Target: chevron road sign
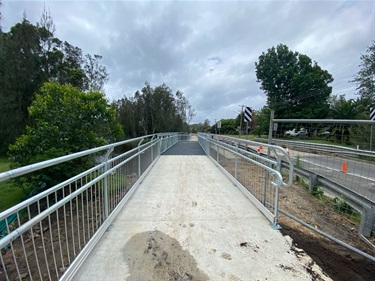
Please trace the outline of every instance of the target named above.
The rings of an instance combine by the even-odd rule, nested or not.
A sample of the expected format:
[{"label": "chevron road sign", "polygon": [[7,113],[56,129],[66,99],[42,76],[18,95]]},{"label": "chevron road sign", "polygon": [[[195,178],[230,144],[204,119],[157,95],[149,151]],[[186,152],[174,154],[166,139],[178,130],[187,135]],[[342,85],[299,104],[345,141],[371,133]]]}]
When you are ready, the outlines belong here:
[{"label": "chevron road sign", "polygon": [[370,120],[375,121],[375,107],[371,107],[370,110]]},{"label": "chevron road sign", "polygon": [[245,107],[244,117],[244,121],[247,122],[251,122],[252,120],[252,111],[250,107]]}]

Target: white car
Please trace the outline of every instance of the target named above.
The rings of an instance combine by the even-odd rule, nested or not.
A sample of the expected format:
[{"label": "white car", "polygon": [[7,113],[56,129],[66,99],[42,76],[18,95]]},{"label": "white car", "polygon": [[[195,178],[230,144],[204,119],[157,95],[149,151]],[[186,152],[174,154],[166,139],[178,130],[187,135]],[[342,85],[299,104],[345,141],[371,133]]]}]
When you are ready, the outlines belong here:
[{"label": "white car", "polygon": [[303,128],[302,128],[298,131],[296,133],[296,129],[294,128],[293,130],[289,130],[285,132],[285,135],[295,136],[293,137],[298,136],[307,135],[307,131]]}]

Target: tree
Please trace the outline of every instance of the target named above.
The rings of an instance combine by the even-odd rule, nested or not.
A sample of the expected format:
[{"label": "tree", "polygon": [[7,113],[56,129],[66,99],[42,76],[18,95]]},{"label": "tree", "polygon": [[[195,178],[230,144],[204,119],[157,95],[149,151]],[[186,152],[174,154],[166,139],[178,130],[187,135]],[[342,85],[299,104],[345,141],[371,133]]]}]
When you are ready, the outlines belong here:
[{"label": "tree", "polygon": [[333,119],[355,119],[355,118],[357,114],[355,108],[355,103],[353,99],[346,100],[344,95],[340,95],[338,99],[337,97],[332,98],[331,102],[330,115]]},{"label": "tree", "polygon": [[183,119],[184,127],[184,131],[187,131],[187,128],[191,120],[195,117],[196,113],[195,114],[195,109],[193,109],[188,100],[181,91],[177,91],[176,94],[176,104],[178,113],[181,117]]},{"label": "tree", "polygon": [[27,109],[30,105],[35,94],[45,82],[52,81],[62,84],[70,84],[84,91],[94,90],[101,91],[108,78],[105,67],[99,64],[101,57],[97,55],[84,55],[81,49],[72,45],[67,42],[63,42],[54,36],[55,26],[50,12],[44,7],[40,21],[35,26],[27,20],[25,14],[23,21],[15,25],[6,33],[0,32],[0,154],[6,153],[8,145],[15,142],[16,138],[25,132],[26,126],[32,122]]},{"label": "tree", "polygon": [[54,54],[53,49],[56,49],[55,46],[58,45],[54,39],[54,35],[56,28],[49,10],[47,11],[46,7],[44,6],[40,20],[37,24],[39,31],[41,50],[43,55],[41,57],[41,61],[42,69],[45,75],[46,80],[47,78],[52,76],[52,69],[54,65],[53,60]]},{"label": "tree", "polygon": [[255,62],[256,70],[257,82],[261,82],[261,89],[264,90],[267,96],[267,105],[271,110],[275,110],[275,116],[282,118],[326,118],[329,107],[327,100],[331,93],[332,89],[328,84],[332,82],[333,78],[327,71],[320,68],[317,63],[312,61],[308,56],[291,51],[286,45],[279,44],[276,48],[273,47],[259,57],[259,62]]},{"label": "tree", "polygon": [[155,133],[177,131],[188,131],[187,124],[194,115],[194,110],[188,101],[179,90],[174,96],[171,89],[164,84],[152,88],[150,84],[146,82],[144,87],[140,91],[136,91],[133,97],[128,98],[126,97],[113,103],[117,111],[117,119],[121,124],[126,135],[134,137]]},{"label": "tree", "polygon": [[[11,145],[9,150],[12,168],[18,167],[100,146],[118,140],[122,133],[120,125],[116,121],[116,114],[114,109],[107,103],[104,94],[96,91],[84,92],[70,85],[61,85],[54,83],[45,83],[36,96],[28,110],[34,122],[26,128],[26,133],[19,137],[14,145]],[[92,164],[92,159],[84,159],[80,159],[35,173],[27,180],[21,180],[30,185],[35,185],[40,189],[47,188],[86,169]]]},{"label": "tree", "polygon": [[270,118],[271,112],[269,108],[270,107],[264,106],[262,109],[254,111],[253,116],[253,118],[256,122],[255,129],[254,127],[253,133],[259,137],[261,137],[261,135],[268,135],[269,130]]},{"label": "tree", "polygon": [[85,63],[84,68],[86,76],[86,89],[89,90],[93,90],[102,91],[104,86],[104,84],[108,82],[108,75],[106,71],[106,67],[102,65],[99,62],[101,58],[102,60],[102,56],[94,54],[94,56],[93,57],[89,54],[85,55]]},{"label": "tree", "polygon": [[14,142],[15,138],[24,132],[25,127],[29,122],[29,118],[27,109],[31,102],[35,92],[42,86],[43,78],[40,69],[40,57],[41,51],[38,28],[31,24],[25,19],[21,23],[15,24],[8,33],[1,33],[0,50],[0,133],[0,151],[4,152],[9,144]]},{"label": "tree", "polygon": [[230,135],[236,134],[235,121],[237,120],[233,119],[221,119],[221,128],[216,130],[219,132],[220,130],[220,134],[232,134]]},{"label": "tree", "polygon": [[209,132],[210,130],[210,121],[207,119],[205,119],[203,123],[201,123],[193,124],[189,125],[189,131],[192,133],[205,132]]},{"label": "tree", "polygon": [[358,94],[361,98],[368,99],[371,103],[375,103],[375,39],[371,46],[366,50],[366,54],[360,56],[361,61],[360,69],[351,82],[357,85]]}]

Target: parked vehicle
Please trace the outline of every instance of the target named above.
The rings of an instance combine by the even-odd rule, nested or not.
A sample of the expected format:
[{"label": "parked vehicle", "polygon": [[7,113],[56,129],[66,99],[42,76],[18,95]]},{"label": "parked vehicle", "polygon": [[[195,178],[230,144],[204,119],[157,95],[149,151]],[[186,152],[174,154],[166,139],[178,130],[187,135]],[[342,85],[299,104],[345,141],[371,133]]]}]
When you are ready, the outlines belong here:
[{"label": "parked vehicle", "polygon": [[297,132],[295,128],[293,130],[289,130],[284,133],[286,134],[284,135],[289,136],[287,135],[295,137],[298,136],[304,136],[308,134],[307,130],[306,130],[303,128],[302,128],[298,131]]}]

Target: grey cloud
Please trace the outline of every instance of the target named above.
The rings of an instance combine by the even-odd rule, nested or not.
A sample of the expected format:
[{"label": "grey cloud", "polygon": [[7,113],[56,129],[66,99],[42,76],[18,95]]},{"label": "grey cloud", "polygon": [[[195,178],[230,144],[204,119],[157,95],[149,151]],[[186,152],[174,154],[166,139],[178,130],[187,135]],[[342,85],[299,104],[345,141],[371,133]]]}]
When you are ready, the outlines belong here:
[{"label": "grey cloud", "polygon": [[[192,121],[201,122],[207,118],[211,120],[235,117],[240,105],[246,104],[258,110],[265,105],[266,97],[259,88],[255,75],[255,63],[261,53],[280,43],[288,45],[291,50],[306,54],[334,76],[333,94],[345,94],[349,97],[354,97],[355,87],[348,82],[358,70],[359,58],[375,37],[374,2],[368,1],[342,1],[158,1],[145,2],[121,1],[45,1],[46,6],[50,9],[57,28],[57,37],[83,49],[84,53],[100,53],[110,75],[110,82],[106,87],[106,93],[110,99],[117,99],[125,95],[131,95],[148,81],[154,86],[165,83],[175,91],[182,90],[197,110],[197,117]],[[39,19],[44,3],[37,1],[3,1],[4,28],[8,28],[21,19],[24,9],[32,23]]]}]

